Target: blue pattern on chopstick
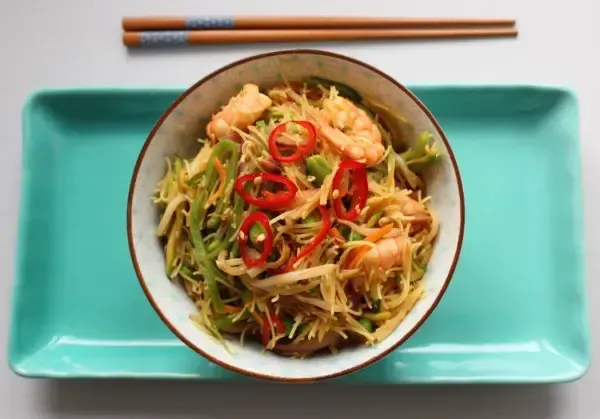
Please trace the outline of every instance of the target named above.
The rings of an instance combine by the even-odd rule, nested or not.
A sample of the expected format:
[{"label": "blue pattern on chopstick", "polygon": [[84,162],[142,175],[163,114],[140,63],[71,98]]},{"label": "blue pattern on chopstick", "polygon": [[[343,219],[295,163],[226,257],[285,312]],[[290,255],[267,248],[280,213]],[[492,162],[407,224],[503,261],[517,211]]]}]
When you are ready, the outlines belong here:
[{"label": "blue pattern on chopstick", "polygon": [[234,28],[234,18],[231,16],[204,16],[202,17],[192,17],[186,18],[186,29],[227,29]]}]

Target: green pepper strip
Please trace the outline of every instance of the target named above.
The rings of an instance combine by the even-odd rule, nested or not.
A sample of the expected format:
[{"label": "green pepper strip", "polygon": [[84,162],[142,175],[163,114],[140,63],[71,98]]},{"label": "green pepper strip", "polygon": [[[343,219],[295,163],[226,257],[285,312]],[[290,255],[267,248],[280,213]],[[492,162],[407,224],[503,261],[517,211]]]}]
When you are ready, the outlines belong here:
[{"label": "green pepper strip", "polygon": [[218,317],[214,319],[214,324],[217,329],[221,330],[225,329],[229,327],[233,324],[233,317],[235,316],[224,316],[222,317]]},{"label": "green pepper strip", "polygon": [[213,251],[220,245],[221,241],[217,239],[211,242],[208,247],[207,250],[209,253]]},{"label": "green pepper strip", "polygon": [[301,221],[303,222],[301,223],[306,224],[315,223],[320,221],[321,220],[320,218],[315,211],[313,211]]},{"label": "green pepper strip", "polygon": [[[233,187],[229,187],[230,183],[232,186],[237,173],[237,163],[239,159],[239,152],[237,143],[229,140],[221,140],[214,149],[211,158],[211,162],[207,170],[207,190],[211,190],[216,182],[217,178],[213,162],[215,157],[223,156],[224,154],[229,153],[229,159],[227,163],[226,189],[223,195],[219,200],[215,211],[207,223],[207,228],[215,228],[221,223],[221,219],[220,215],[230,203],[230,197]],[[213,259],[223,250],[229,247],[240,223],[243,213],[243,207],[244,203],[242,199],[236,195],[234,199],[234,206],[233,210],[234,214],[233,221],[224,233],[225,237],[219,235],[209,246],[207,257]]]},{"label": "green pepper strip", "polygon": [[416,142],[407,150],[400,155],[403,158],[410,170],[417,172],[433,162],[439,157],[439,152],[435,146],[434,146],[432,133],[427,132],[423,132],[418,138]]},{"label": "green pepper strip", "polygon": [[351,230],[349,234],[349,237],[347,241],[359,241],[364,239],[364,236]]},{"label": "green pepper strip", "polygon": [[181,273],[188,276],[192,276],[193,272],[192,269],[187,266],[183,265],[180,270]]},{"label": "green pepper strip", "polygon": [[[212,190],[217,179],[217,173],[214,164],[215,156],[227,167],[227,175],[225,181],[225,189],[218,201],[215,210],[207,224],[208,228],[217,228],[221,222],[220,214],[229,206],[231,194],[233,190],[233,186],[237,173],[237,166],[239,159],[239,145],[231,140],[221,140],[214,148],[207,170],[207,178],[208,182],[207,189]],[[225,154],[229,154],[229,161],[225,163],[223,157]]]},{"label": "green pepper strip", "polygon": [[364,317],[359,319],[359,323],[368,331],[366,332],[372,333],[373,329],[373,324],[368,318],[364,318]]},{"label": "green pepper strip", "polygon": [[383,217],[384,213],[383,211],[378,211],[370,217],[366,224],[366,227],[369,228],[373,228],[382,217]]},{"label": "green pepper strip", "polygon": [[239,251],[239,246],[237,241],[234,241],[233,245],[230,251],[231,256],[229,257],[233,258],[237,258],[240,256]]},{"label": "green pepper strip", "polygon": [[308,174],[315,177],[315,183],[318,187],[322,185],[327,175],[329,175],[333,170],[331,164],[323,157],[319,155],[313,155],[306,160],[306,170]]},{"label": "green pepper strip", "polygon": [[204,205],[207,199],[207,189],[204,189],[198,193],[192,204],[191,213],[191,233],[194,250],[194,257],[202,267],[204,279],[206,283],[212,302],[217,312],[224,312],[223,303],[219,293],[215,277],[220,276],[214,264],[207,256],[207,250],[204,244],[201,229],[202,222],[204,221],[206,211]]},{"label": "green pepper strip", "polygon": [[237,240],[233,240],[243,220],[244,212],[244,200],[237,194],[234,195],[233,219],[227,231],[225,238],[216,249],[209,253],[208,257],[213,258],[224,249],[232,245],[230,252],[234,258],[239,256],[239,246]]},{"label": "green pepper strip", "polygon": [[290,335],[292,330],[295,323],[293,318],[290,316],[286,314],[287,315],[282,316],[281,320],[284,325],[285,329],[285,335],[288,339]]},{"label": "green pepper strip", "polygon": [[197,282],[193,277],[193,270],[189,267],[185,265],[183,265],[180,270],[179,273],[184,279],[193,280],[193,282]]},{"label": "green pepper strip", "polygon": [[418,265],[413,277],[412,276],[412,280],[419,280],[425,275],[426,271],[426,267],[420,266]]},{"label": "green pepper strip", "polygon": [[205,173],[201,172],[196,174],[186,182],[188,186],[194,186],[198,185],[203,177],[204,177]]},{"label": "green pepper strip", "polygon": [[262,234],[266,234],[266,232],[264,228],[261,224],[257,223],[256,223],[251,226],[251,227],[249,231],[250,240],[254,246],[260,246],[260,244],[258,241],[258,237]]},{"label": "green pepper strip", "polygon": [[248,304],[250,301],[252,297],[252,295],[249,289],[245,288],[242,293],[242,301],[244,305]]},{"label": "green pepper strip", "polygon": [[[198,193],[192,204],[191,213],[191,230],[192,242],[194,249],[194,256],[199,263],[203,268],[203,275],[213,304],[217,312],[223,312],[224,308],[217,286],[216,277],[221,277],[213,261],[215,255],[227,245],[228,240],[216,247],[209,253],[204,243],[201,230],[206,214],[206,210],[204,206],[208,196],[208,191],[212,191],[217,181],[217,174],[214,164],[214,159],[221,157],[226,153],[230,153],[230,158],[227,165],[228,171],[227,178],[227,182],[236,176],[239,153],[237,143],[229,140],[222,140],[214,147],[206,173],[207,184]],[[228,200],[229,196],[222,196],[221,200]]]},{"label": "green pepper strip", "polygon": [[377,298],[374,298],[372,302],[372,311],[378,313],[381,311],[381,300]]},{"label": "green pepper strip", "polygon": [[237,229],[241,223],[243,215],[243,209],[244,201],[240,197],[236,195],[234,199],[234,206],[233,213],[234,211],[233,223],[231,223],[225,235],[225,238],[220,241],[218,245],[213,248],[208,254],[208,259],[213,259],[223,250],[233,244],[238,242],[236,241],[232,242],[232,238],[236,235]]}]

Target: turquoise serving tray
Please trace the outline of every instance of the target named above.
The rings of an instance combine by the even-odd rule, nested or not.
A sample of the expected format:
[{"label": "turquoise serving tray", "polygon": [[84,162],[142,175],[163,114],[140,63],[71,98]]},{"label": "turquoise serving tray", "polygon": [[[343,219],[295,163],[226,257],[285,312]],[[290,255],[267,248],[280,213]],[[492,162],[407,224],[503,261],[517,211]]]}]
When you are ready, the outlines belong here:
[{"label": "turquoise serving tray", "polygon": [[[454,149],[463,178],[466,201],[466,228],[462,254],[456,274],[442,302],[424,326],[401,348],[373,366],[335,381],[347,383],[550,383],[577,379],[587,370],[591,353],[586,303],[577,101],[572,93],[558,88],[527,86],[413,87],[439,120]],[[143,294],[130,261],[126,233],[126,202],[129,183],[138,152],[157,118],[181,91],[174,89],[90,89],[35,92],[28,100],[23,110],[23,171],[21,204],[8,363],[17,374],[32,377],[135,377],[203,379],[245,379],[200,357],[179,341],[159,319]]]}]

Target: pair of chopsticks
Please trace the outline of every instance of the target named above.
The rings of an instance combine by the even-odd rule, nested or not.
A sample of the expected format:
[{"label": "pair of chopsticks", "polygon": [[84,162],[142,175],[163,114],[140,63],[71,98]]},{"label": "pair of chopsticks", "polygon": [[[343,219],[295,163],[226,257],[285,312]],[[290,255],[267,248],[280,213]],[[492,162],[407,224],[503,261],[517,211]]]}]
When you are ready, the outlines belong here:
[{"label": "pair of chopsticks", "polygon": [[452,19],[430,18],[399,18],[304,16],[199,16],[185,17],[124,17],[122,21],[124,45],[128,47],[197,45],[243,43],[278,42],[337,41],[347,40],[404,39],[481,38],[498,37],[516,37],[518,32],[515,27],[515,20],[507,19]]}]

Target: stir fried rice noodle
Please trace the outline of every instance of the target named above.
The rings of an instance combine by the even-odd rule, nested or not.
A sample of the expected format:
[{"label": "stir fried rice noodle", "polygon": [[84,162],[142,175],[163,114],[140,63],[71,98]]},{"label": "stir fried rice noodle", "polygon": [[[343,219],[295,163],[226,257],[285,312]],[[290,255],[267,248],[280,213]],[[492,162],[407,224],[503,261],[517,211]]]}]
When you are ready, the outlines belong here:
[{"label": "stir fried rice noodle", "polygon": [[237,335],[241,341],[256,337],[268,351],[303,357],[324,349],[335,351],[347,345],[374,344],[387,338],[424,294],[422,283],[438,232],[437,216],[431,209],[422,174],[439,156],[433,136],[428,131],[410,139],[406,131],[392,128],[410,124],[386,108],[361,98],[360,103],[341,93],[348,87],[330,83],[283,83],[261,93],[256,85],[247,85],[215,114],[206,128],[207,138],[199,140],[199,152],[190,160],[176,155],[166,160],[166,174],[158,184],[153,199],[161,214],[156,233],[164,243],[167,275],[174,281],[180,281],[198,308],[190,320],[225,344],[224,335]]}]

